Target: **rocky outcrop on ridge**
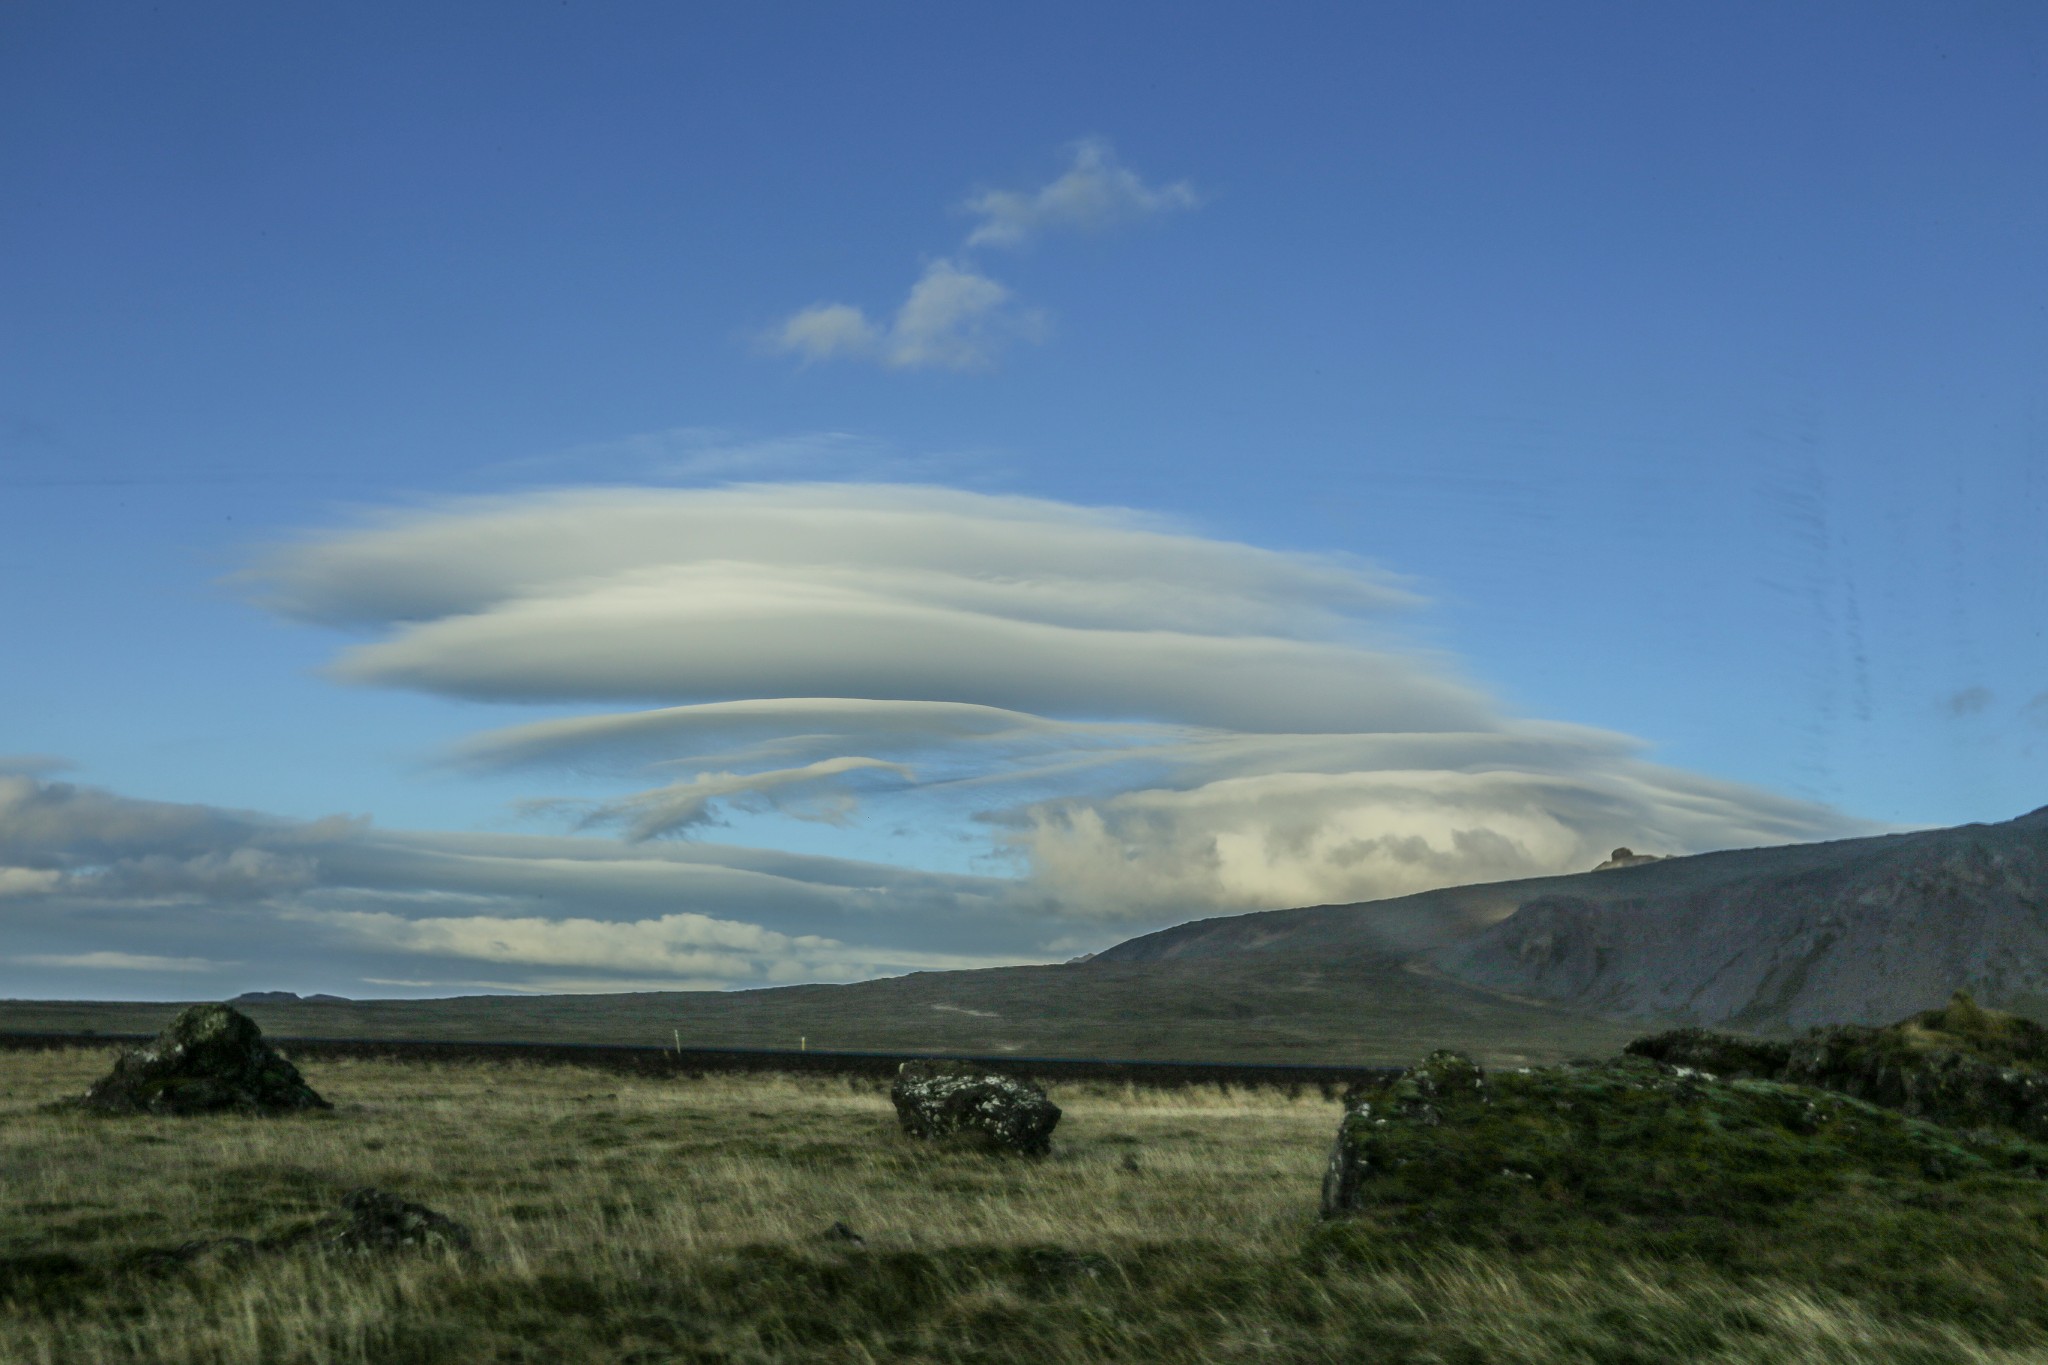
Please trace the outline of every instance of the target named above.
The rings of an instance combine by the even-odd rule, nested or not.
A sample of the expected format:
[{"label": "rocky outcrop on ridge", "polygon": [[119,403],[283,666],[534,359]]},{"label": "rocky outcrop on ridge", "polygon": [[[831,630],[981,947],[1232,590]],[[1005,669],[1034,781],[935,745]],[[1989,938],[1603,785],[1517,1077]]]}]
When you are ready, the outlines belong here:
[{"label": "rocky outcrop on ridge", "polygon": [[890,1092],[902,1131],[916,1138],[937,1139],[960,1133],[978,1134],[995,1147],[1031,1156],[1048,1152],[1052,1132],[1062,1113],[1035,1084],[960,1063],[913,1061],[902,1064]]},{"label": "rocky outcrop on ridge", "polygon": [[101,1112],[187,1115],[222,1112],[284,1113],[332,1107],[303,1080],[296,1068],[263,1040],[259,1026],[229,1004],[199,1004],[185,1009],[152,1041],[123,1055],[108,1075],[94,1084],[78,1105]]},{"label": "rocky outcrop on ridge", "polygon": [[2048,1028],[2018,1015],[1983,1009],[1967,993],[1957,992],[1944,1008],[1926,1011],[1888,1027],[1836,1026],[1817,1028],[1789,1043],[1740,1038],[1693,1029],[1665,1033],[1630,1042],[1626,1052],[1727,1077],[1757,1077],[1833,1090],[1912,1115],[1959,1127],[2008,1129],[2048,1142]]},{"label": "rocky outcrop on ridge", "polygon": [[1596,872],[1641,865],[1665,860],[1670,855],[1638,854],[1625,846],[1614,849],[1606,860],[1596,865],[1592,870]]}]

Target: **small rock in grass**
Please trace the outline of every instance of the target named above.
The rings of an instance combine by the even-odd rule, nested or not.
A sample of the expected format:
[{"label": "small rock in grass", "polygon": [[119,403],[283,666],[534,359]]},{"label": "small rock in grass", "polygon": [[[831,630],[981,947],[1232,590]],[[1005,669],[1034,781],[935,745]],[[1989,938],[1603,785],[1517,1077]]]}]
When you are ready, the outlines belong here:
[{"label": "small rock in grass", "polygon": [[211,1260],[238,1263],[258,1255],[302,1251],[365,1255],[409,1251],[448,1250],[466,1252],[473,1248],[473,1236],[465,1226],[426,1207],[372,1188],[361,1188],[342,1198],[342,1211],[296,1231],[258,1241],[236,1236],[190,1240],[172,1249],[140,1252],[132,1262],[140,1269],[163,1273]]},{"label": "small rock in grass", "polygon": [[342,1199],[343,1213],[269,1245],[279,1248],[304,1248],[350,1253],[408,1250],[471,1250],[474,1238],[464,1225],[420,1204],[409,1202],[393,1194],[368,1187],[354,1190]]}]

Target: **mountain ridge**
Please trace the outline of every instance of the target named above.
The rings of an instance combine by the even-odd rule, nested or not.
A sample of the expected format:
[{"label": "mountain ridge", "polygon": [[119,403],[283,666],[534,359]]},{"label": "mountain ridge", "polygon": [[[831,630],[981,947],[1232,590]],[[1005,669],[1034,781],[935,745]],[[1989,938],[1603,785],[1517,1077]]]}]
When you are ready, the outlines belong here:
[{"label": "mountain ridge", "polygon": [[1796,1029],[1823,1022],[1877,1022],[1919,1009],[1964,988],[1999,1006],[2039,1009],[2048,1004],[2048,806],[2011,820],[1646,860],[1586,872],[1434,890],[1379,901],[1259,912],[1193,921],[1125,941],[1095,955],[1098,963],[1143,963],[1342,952],[1404,957],[1411,968],[1506,996],[1614,1018],[1664,1019],[1765,1031]]}]

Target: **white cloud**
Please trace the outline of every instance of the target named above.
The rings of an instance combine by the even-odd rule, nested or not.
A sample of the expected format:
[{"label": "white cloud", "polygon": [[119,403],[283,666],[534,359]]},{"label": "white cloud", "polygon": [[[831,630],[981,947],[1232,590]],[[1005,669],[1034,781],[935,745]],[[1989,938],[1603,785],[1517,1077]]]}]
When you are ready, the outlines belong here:
[{"label": "white cloud", "polygon": [[1015,958],[893,950],[861,950],[822,936],[787,936],[758,926],[689,913],[623,922],[573,918],[479,916],[410,918],[388,913],[335,911],[302,914],[297,917],[378,947],[420,957],[561,969],[600,969],[708,983],[771,982],[856,978],[909,970],[941,970],[1006,964]]},{"label": "white cloud", "polygon": [[56,968],[95,970],[192,972],[216,970],[225,965],[203,958],[158,956],[104,950],[67,954],[26,954],[14,956],[6,960],[23,965]]},{"label": "white cloud", "polygon": [[1178,787],[1148,788],[1110,797],[1038,803],[1004,817],[1039,883],[1077,914],[1188,918],[1203,912],[1355,902],[1459,884],[1508,880],[1587,870],[1623,841],[1685,852],[1842,835],[1855,827],[1813,807],[1614,755],[1602,757],[1594,744],[1569,761],[1544,767],[1492,766],[1472,753],[1489,746],[1439,736],[1447,768],[1255,772]]},{"label": "white cloud", "polygon": [[1041,312],[1015,307],[1011,290],[955,260],[939,258],[927,267],[886,327],[873,321],[860,308],[842,303],[822,303],[797,312],[773,330],[767,339],[770,348],[814,361],[837,359],[868,360],[899,369],[977,370],[989,367],[1009,341],[1041,341],[1049,325]]},{"label": "white cloud", "polygon": [[[706,822],[718,802],[769,805],[777,791],[866,778],[864,810],[927,828],[975,831],[1024,878],[990,881],[1002,914],[1143,921],[1243,908],[1371,899],[1450,883],[1580,870],[1618,844],[1670,852],[1871,832],[1828,809],[1652,765],[1626,736],[1508,716],[1443,655],[1404,644],[1392,626],[1421,603],[1408,585],[1360,561],[1223,543],[1134,513],[924,487],[780,484],[715,490],[559,493],[453,504],[280,550],[258,574],[276,605],[295,616],[385,631],[337,660],[337,677],[479,699],[672,702],[652,710],[550,719],[476,738],[457,752],[459,762],[494,767],[541,763],[665,782],[585,809],[641,838]],[[824,814],[851,819],[850,792]]]},{"label": "white cloud", "polygon": [[690,760],[729,762],[751,760],[816,761],[854,747],[881,745],[898,754],[938,753],[965,741],[1022,752],[1052,748],[1115,747],[1183,732],[1177,727],[1066,722],[1018,711],[969,703],[848,698],[779,697],[667,707],[644,711],[566,717],[505,728],[469,738],[455,746],[450,756],[457,765],[481,770],[547,764],[615,771]]},{"label": "white cloud", "polygon": [[1099,230],[1142,218],[1195,207],[1200,199],[1186,181],[1154,188],[1119,163],[1111,146],[1101,138],[1087,138],[1074,145],[1072,165],[1059,178],[1033,192],[989,190],[969,198],[962,208],[982,220],[965,241],[968,246],[1018,247],[1050,229]]},{"label": "white cloud", "polygon": [[[839,756],[794,768],[745,773],[701,772],[687,781],[629,795],[618,800],[585,804],[579,828],[623,824],[627,842],[637,843],[711,823],[716,819],[715,803],[748,810],[776,809],[800,818],[839,824],[850,819],[856,804],[852,796],[842,791],[795,802],[782,795],[787,789],[818,786],[851,773],[885,771],[910,781],[914,775],[905,765],[859,756]],[[579,803],[539,802],[540,807],[572,808]]]},{"label": "white cloud", "polygon": [[62,873],[56,870],[6,866],[0,866],[0,897],[34,895],[48,892],[56,887],[62,880]]},{"label": "white cloud", "polygon": [[883,333],[859,308],[844,304],[819,304],[798,312],[785,321],[774,334],[773,343],[779,349],[813,361],[837,358],[875,358],[884,354]]},{"label": "white cloud", "polygon": [[817,571],[889,569],[943,578],[972,605],[999,593],[1032,620],[1237,633],[1262,630],[1297,638],[1328,634],[1348,615],[1384,616],[1423,604],[1406,580],[1349,556],[1277,552],[1200,536],[1164,518],[1120,508],[1093,508],[1015,495],[991,495],[929,485],[777,482],[704,489],[601,488],[455,500],[424,509],[371,517],[359,526],[282,544],[239,578],[265,605],[295,619],[338,625],[374,626],[484,611],[509,598],[547,595],[565,581],[704,563]]},{"label": "white cloud", "polygon": [[[1020,306],[1010,290],[962,258],[933,259],[886,324],[857,305],[822,301],[793,313],[759,338],[766,351],[798,356],[805,361],[857,360],[899,369],[985,370],[1011,341],[1042,341],[1051,327],[1048,313]],[[1091,137],[1074,145],[1072,164],[1059,178],[1033,192],[987,190],[972,196],[960,207],[979,220],[963,244],[963,251],[983,247],[1020,247],[1048,230],[1095,230],[1198,205],[1198,197],[1186,181],[1154,188],[1119,163],[1107,141]]]},{"label": "white cloud", "polygon": [[1417,600],[1403,585],[1367,565],[1334,557],[1279,553],[1197,537],[1131,514],[931,488],[866,485],[781,485],[718,490],[634,490],[477,501],[279,552],[258,575],[275,605],[298,617],[394,626],[390,638],[349,650],[333,668],[340,678],[495,700],[645,699],[677,702],[784,696],[965,703],[1077,720],[1134,718],[1285,732],[1489,728],[1488,703],[1442,659],[1371,639],[1369,630]]}]

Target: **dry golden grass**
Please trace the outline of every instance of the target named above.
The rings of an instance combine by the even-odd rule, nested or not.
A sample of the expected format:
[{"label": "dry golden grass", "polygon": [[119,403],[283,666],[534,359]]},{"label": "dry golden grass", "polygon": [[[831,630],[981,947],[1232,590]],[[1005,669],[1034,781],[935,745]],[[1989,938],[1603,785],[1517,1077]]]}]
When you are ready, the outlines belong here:
[{"label": "dry golden grass", "polygon": [[[338,1062],[305,1068],[336,1111],[302,1118],[109,1119],[42,1109],[105,1071],[109,1053],[0,1053],[0,1277],[0,1361],[160,1362],[164,1365],[447,1362],[1098,1361],[2048,1362],[2035,1340],[1782,1283],[1747,1282],[1694,1265],[1553,1263],[1393,1248],[1375,1265],[1331,1264],[1308,1254],[1321,1167],[1338,1116],[1334,1104],[1270,1091],[1151,1092],[1072,1084],[1051,1091],[1066,1112],[1049,1158],[1032,1162],[903,1139],[880,1088],[819,1079],[737,1078],[645,1083],[574,1069]],[[470,1224],[479,1239],[474,1260],[434,1255],[344,1262],[291,1253],[152,1274],[122,1268],[134,1253],[211,1235],[264,1236],[324,1211],[359,1184],[391,1190]],[[860,1232],[864,1250],[824,1236],[836,1220]]]}]

